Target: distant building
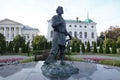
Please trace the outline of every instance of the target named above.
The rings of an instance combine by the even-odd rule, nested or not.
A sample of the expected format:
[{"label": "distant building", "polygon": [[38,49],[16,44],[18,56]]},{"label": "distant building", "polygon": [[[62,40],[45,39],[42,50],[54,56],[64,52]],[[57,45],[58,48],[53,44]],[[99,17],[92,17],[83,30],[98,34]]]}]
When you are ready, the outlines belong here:
[{"label": "distant building", "polygon": [[[95,41],[96,42],[97,41],[97,37],[96,24],[94,21],[88,18],[84,21],[79,21],[78,19],[76,20],[66,20],[66,26],[67,30],[72,36],[73,37],[77,37],[79,39],[86,45],[89,40],[91,46],[93,46],[93,42]],[[50,41],[52,40],[53,34],[53,28],[51,26],[51,20],[48,20],[48,27],[47,40]]]},{"label": "distant building", "polygon": [[13,38],[17,35],[19,34],[20,35],[24,37],[26,41],[26,42],[30,41],[30,46],[31,44],[31,43],[34,37],[38,34],[39,30],[36,28],[34,28],[27,26],[24,25],[15,21],[8,19],[3,19],[5,20],[1,20],[0,23],[0,33],[2,33],[5,37],[6,41],[11,42],[9,41],[13,41]]}]

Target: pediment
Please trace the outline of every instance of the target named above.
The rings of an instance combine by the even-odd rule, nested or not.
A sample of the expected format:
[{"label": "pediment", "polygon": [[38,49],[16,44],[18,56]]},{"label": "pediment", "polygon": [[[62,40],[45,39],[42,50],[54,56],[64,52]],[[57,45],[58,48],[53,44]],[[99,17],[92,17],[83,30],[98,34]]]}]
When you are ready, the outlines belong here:
[{"label": "pediment", "polygon": [[5,19],[0,21],[0,25],[22,25],[22,24],[12,20],[8,19]]}]

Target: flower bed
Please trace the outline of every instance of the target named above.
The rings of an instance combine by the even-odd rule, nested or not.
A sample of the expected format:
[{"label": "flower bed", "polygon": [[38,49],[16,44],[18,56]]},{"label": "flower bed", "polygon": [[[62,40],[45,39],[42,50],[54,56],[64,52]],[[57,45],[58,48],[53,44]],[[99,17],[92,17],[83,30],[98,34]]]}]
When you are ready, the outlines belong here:
[{"label": "flower bed", "polygon": [[84,60],[88,62],[99,63],[103,60],[109,60],[111,59],[99,58],[83,58]]},{"label": "flower bed", "polygon": [[0,66],[8,65],[12,64],[16,64],[20,62],[20,61],[24,59],[22,58],[13,58],[9,59],[0,59]]}]

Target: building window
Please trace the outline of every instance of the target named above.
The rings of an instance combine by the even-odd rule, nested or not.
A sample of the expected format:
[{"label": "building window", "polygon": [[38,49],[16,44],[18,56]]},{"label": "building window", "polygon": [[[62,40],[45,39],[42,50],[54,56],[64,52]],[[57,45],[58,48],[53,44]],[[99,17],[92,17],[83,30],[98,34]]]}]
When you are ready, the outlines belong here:
[{"label": "building window", "polygon": [[14,28],[12,26],[11,30],[14,31]]},{"label": "building window", "polygon": [[84,38],[87,38],[87,32],[84,32]]},{"label": "building window", "polygon": [[74,35],[74,37],[77,37],[77,32],[75,30]]},{"label": "building window", "polygon": [[81,24],[80,27],[81,28],[82,28]]},{"label": "building window", "polygon": [[85,41],[85,45],[87,45],[87,41]]},{"label": "building window", "polygon": [[9,38],[9,32],[7,35],[7,38]]},{"label": "building window", "polygon": [[72,27],[70,24],[69,27]]},{"label": "building window", "polygon": [[80,36],[78,37],[82,38],[82,32],[79,32],[79,33]]},{"label": "building window", "polygon": [[74,27],[77,27],[77,25],[74,25]]},{"label": "building window", "polygon": [[32,39],[34,39],[34,34],[32,34]]},{"label": "building window", "polygon": [[91,26],[91,28],[94,28],[94,26]]},{"label": "building window", "polygon": [[87,26],[83,26],[86,28],[87,28]]},{"label": "building window", "polygon": [[69,33],[72,37],[72,31],[71,31]]},{"label": "building window", "polygon": [[51,39],[53,36],[53,32],[52,30],[50,36],[51,34]]},{"label": "building window", "polygon": [[94,32],[91,33],[91,38],[94,38]]},{"label": "building window", "polygon": [[29,39],[29,33],[27,36],[27,39]]}]

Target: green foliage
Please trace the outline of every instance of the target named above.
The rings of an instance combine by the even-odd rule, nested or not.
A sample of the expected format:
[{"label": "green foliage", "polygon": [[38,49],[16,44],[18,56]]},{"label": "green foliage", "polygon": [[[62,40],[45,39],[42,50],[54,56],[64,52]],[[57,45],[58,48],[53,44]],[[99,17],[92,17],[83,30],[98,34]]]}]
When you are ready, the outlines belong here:
[{"label": "green foliage", "polygon": [[15,50],[15,52],[18,53],[19,52],[19,48],[22,48],[23,53],[24,51],[23,50],[25,47],[25,40],[22,36],[18,35],[13,39],[13,43]]},{"label": "green foliage", "polygon": [[117,52],[116,43],[117,42],[113,41],[112,48],[112,53],[116,54]]},{"label": "green foliage", "polygon": [[105,48],[105,53],[110,53],[109,43],[106,43]]},{"label": "green foliage", "polygon": [[35,61],[34,60],[34,58],[28,58],[23,60],[22,59],[21,63],[26,63]]},{"label": "green foliage", "polygon": [[112,41],[114,40],[110,39],[105,39],[104,42],[104,46],[106,46],[106,44],[110,47],[112,47]]},{"label": "green foliage", "polygon": [[86,52],[90,53],[88,52],[92,51],[90,49],[90,42],[88,40]]},{"label": "green foliage", "polygon": [[120,35],[117,39],[117,43],[116,41],[117,45],[117,48],[120,48]]},{"label": "green foliage", "polygon": [[12,53],[13,53],[13,45],[12,41],[10,41],[7,46],[7,52]]},{"label": "green foliage", "polygon": [[112,47],[112,42],[114,41],[110,39],[106,39],[104,42],[105,49],[105,53],[110,53],[110,47]]},{"label": "green foliage", "polygon": [[94,53],[97,53],[96,41],[95,43],[94,41]]},{"label": "green foliage", "polygon": [[101,60],[101,62],[99,63],[103,64],[115,66],[119,66],[120,68],[120,60]]},{"label": "green foliage", "polygon": [[71,43],[72,51],[73,52],[80,52],[80,45],[81,41],[79,39],[75,38],[74,38]]},{"label": "green foliage", "polygon": [[85,52],[85,47],[83,42],[81,48],[81,49],[84,54]]},{"label": "green foliage", "polygon": [[103,53],[103,44],[101,42],[100,45],[99,53]]},{"label": "green foliage", "polygon": [[30,54],[37,55],[41,55],[43,52],[43,50],[34,50],[30,52],[32,53]]},{"label": "green foliage", "polygon": [[26,51],[24,52],[29,53],[30,51],[30,47],[29,46],[30,42],[28,41],[26,45]]},{"label": "green foliage", "polygon": [[6,43],[4,35],[0,33],[0,53],[3,54],[6,50]]},{"label": "green foliage", "polygon": [[37,35],[33,40],[32,44],[33,48],[33,50],[43,50],[47,48],[47,40],[44,36],[40,35],[42,36]]}]

